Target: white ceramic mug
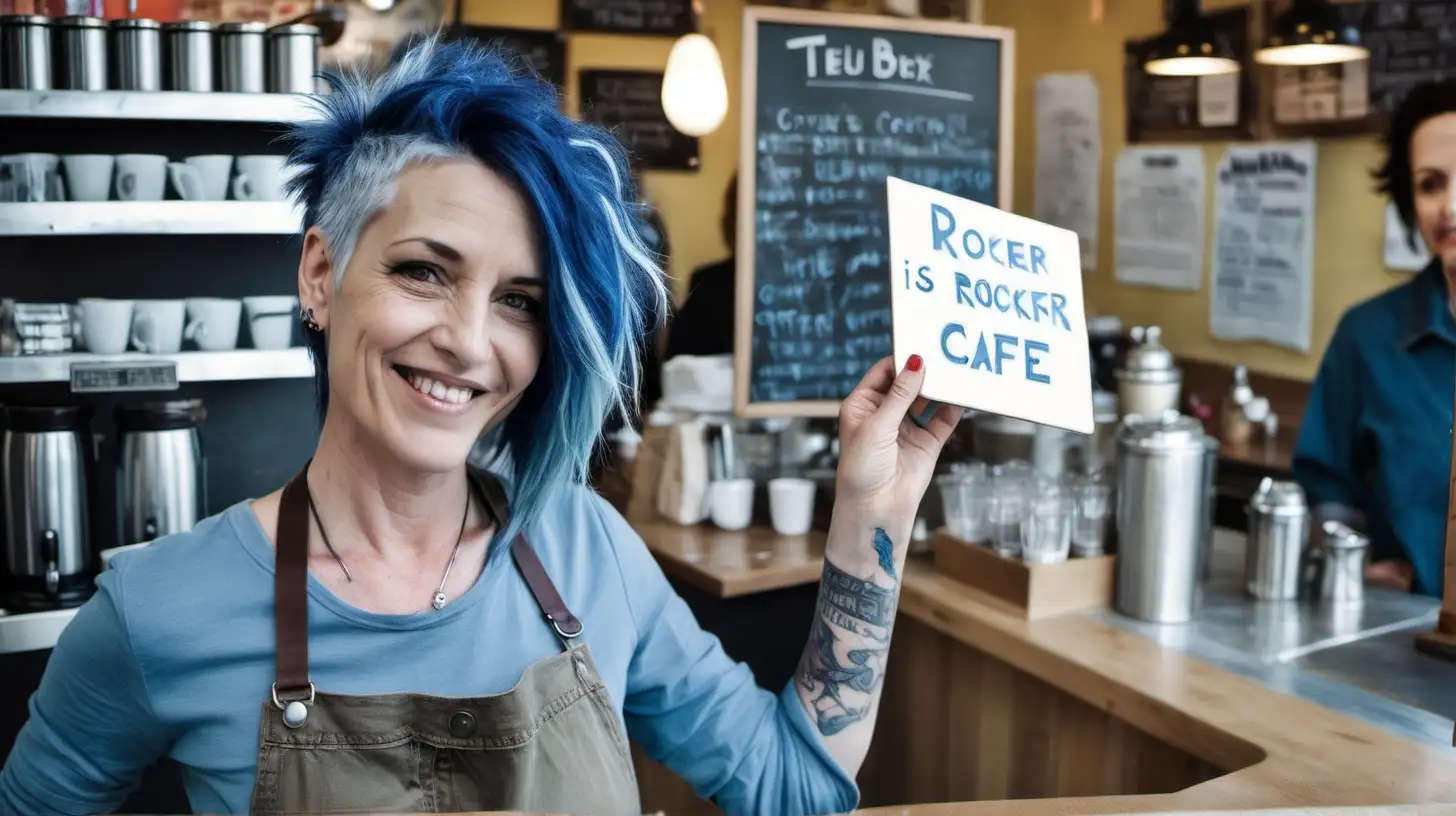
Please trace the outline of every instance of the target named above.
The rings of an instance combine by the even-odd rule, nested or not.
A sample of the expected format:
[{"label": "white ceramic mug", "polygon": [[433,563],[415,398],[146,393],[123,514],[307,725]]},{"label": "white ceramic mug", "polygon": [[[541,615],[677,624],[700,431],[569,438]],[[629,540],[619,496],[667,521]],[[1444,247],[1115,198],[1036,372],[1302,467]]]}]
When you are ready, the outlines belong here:
[{"label": "white ceramic mug", "polygon": [[790,536],[806,534],[812,526],[816,485],[812,480],[800,478],[775,478],[768,482],[771,521],[774,531],[780,535]]},{"label": "white ceramic mug", "polygon": [[115,166],[115,156],[103,154],[75,154],[62,157],[66,183],[71,200],[88,202],[105,201],[110,198]]},{"label": "white ceramic mug", "polygon": [[755,485],[753,480],[748,478],[713,481],[708,489],[709,515],[714,524],[725,530],[740,530],[751,524]]},{"label": "white ceramic mug", "polygon": [[167,173],[167,158],[161,155],[147,154],[121,154],[116,157],[116,183],[118,199],[124,201],[159,201],[164,198]]},{"label": "white ceramic mug", "polygon": [[231,350],[236,348],[241,316],[242,304],[240,300],[216,298],[191,298],[186,301],[186,309],[190,322],[183,333],[186,338],[195,342],[200,350],[209,351]]},{"label": "white ceramic mug", "polygon": [[23,153],[0,156],[0,202],[24,202],[31,203],[65,200],[65,189],[59,173],[60,159],[57,154],[35,153]]},{"label": "white ceramic mug", "polygon": [[181,300],[138,300],[135,304],[131,341],[134,347],[142,352],[156,354],[170,354],[180,351],[185,329],[185,302]]},{"label": "white ceramic mug", "polygon": [[217,201],[226,199],[234,160],[231,155],[214,154],[189,157],[182,161],[168,164],[168,174],[173,188],[184,201]]},{"label": "white ceramic mug", "polygon": [[237,157],[236,164],[237,174],[232,183],[232,193],[234,198],[241,201],[281,201],[285,199],[284,186],[289,174],[285,173],[286,157],[277,155],[245,155]]},{"label": "white ceramic mug", "polygon": [[248,320],[254,347],[260,349],[286,349],[292,345],[294,325],[297,319],[297,297],[290,296],[252,296],[243,298],[243,304]]},{"label": "white ceramic mug", "polygon": [[93,298],[86,298],[79,301],[83,343],[90,352],[97,354],[114,355],[125,351],[131,339],[134,307],[134,301]]}]

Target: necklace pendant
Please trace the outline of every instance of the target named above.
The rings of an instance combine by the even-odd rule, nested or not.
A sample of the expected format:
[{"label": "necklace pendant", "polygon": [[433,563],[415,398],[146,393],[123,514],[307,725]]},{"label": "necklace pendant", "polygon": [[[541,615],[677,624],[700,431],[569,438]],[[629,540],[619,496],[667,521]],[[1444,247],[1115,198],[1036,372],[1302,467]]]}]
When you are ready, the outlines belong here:
[{"label": "necklace pendant", "polygon": [[434,596],[432,603],[433,608],[438,611],[444,607],[447,602],[447,598],[444,592],[437,592]]}]

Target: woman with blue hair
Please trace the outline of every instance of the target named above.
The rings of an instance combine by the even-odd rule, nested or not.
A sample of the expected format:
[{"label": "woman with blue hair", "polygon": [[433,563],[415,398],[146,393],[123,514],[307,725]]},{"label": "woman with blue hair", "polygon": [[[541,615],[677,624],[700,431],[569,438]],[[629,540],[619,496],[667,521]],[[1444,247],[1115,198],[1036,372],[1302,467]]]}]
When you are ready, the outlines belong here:
[{"label": "woman with blue hair", "polygon": [[[414,46],[376,80],[338,80],[318,119],[294,128],[293,191],[307,208],[298,286],[324,419],[312,460],[281,491],[236,505],[190,530],[118,557],[59,641],[0,780],[0,814],[96,813],[116,808],[150,762],[165,754],[180,763],[191,806],[198,811],[262,813],[509,810],[640,814],[627,735],[731,813],[787,814],[849,811],[858,801],[854,778],[870,742],[911,523],[955,416],[945,407],[925,429],[909,421],[923,376],[917,356],[897,375],[888,359],[870,372],[841,408],[841,463],[818,612],[797,678],[777,695],[764,690],[697,625],[628,524],[581,483],[593,444],[609,411],[630,407],[643,319],[663,311],[666,293],[634,225],[623,158],[609,135],[560,116],[552,90],[472,46],[428,40]],[[468,466],[469,451],[483,434],[500,454],[501,477]]]}]

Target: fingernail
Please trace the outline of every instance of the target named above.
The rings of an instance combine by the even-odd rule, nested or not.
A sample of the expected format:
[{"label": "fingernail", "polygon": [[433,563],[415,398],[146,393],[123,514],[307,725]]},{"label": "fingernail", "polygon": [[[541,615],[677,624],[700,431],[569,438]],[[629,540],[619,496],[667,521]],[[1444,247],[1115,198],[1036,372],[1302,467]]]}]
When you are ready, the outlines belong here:
[{"label": "fingernail", "polygon": [[916,354],[912,354],[907,361],[907,369],[912,372],[920,371],[923,361],[920,355]]}]

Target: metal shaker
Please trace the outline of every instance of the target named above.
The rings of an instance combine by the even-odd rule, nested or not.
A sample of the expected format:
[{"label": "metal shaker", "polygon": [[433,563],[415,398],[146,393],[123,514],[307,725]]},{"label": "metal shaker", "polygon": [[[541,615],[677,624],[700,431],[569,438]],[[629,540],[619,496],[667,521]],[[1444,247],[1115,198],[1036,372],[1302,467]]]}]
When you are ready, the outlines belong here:
[{"label": "metal shaker", "polygon": [[1322,526],[1323,542],[1317,554],[1314,593],[1318,600],[1336,603],[1357,603],[1363,600],[1364,575],[1369,546],[1369,538],[1336,520],[1328,520]]},{"label": "metal shaker", "polygon": [[1246,592],[1257,600],[1293,600],[1299,597],[1303,576],[1303,566],[1309,531],[1309,512],[1302,489],[1294,482],[1278,481],[1265,477],[1246,507],[1248,532],[1245,567]]},{"label": "metal shaker", "polygon": [[267,91],[274,93],[314,93],[317,89],[317,76],[319,69],[319,52],[321,37],[318,26],[303,24],[288,24],[269,29],[266,36],[267,66]]},{"label": "metal shaker", "polygon": [[1207,538],[1207,461],[1212,452],[1200,421],[1171,410],[1154,417],[1130,416],[1118,430],[1117,568],[1114,608],[1131,617],[1156,623],[1181,623],[1190,620],[1197,606]]},{"label": "metal shaker", "polygon": [[56,21],[55,45],[59,48],[55,66],[57,71],[56,88],[67,90],[105,91],[108,87],[107,66],[107,31],[105,21],[101,18],[86,16],[67,16]]},{"label": "metal shaker", "polygon": [[221,24],[217,27],[220,70],[220,90],[227,92],[260,93],[265,92],[265,24],[256,22],[230,22]]},{"label": "metal shaker", "polygon": [[46,16],[27,14],[0,15],[0,79],[4,88],[24,90],[50,90],[52,86],[51,22]]},{"label": "metal shaker", "polygon": [[162,28],[165,49],[166,89],[176,91],[211,92],[214,88],[214,49],[212,24],[204,21],[189,20],[167,23]]},{"label": "metal shaker", "polygon": [[109,52],[112,65],[112,85],[118,90],[141,91],[160,91],[162,86],[161,27],[157,21],[143,18],[127,18],[110,21],[111,33]]}]

